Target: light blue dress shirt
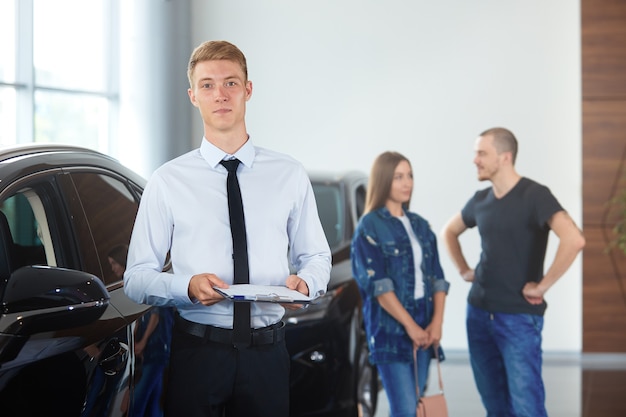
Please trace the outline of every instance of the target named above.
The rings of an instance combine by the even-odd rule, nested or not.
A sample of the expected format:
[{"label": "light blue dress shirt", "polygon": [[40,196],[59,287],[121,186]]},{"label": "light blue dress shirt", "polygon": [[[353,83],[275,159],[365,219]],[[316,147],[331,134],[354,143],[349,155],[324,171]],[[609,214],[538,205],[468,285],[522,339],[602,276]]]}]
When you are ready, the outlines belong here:
[{"label": "light blue dress shirt", "polygon": [[[226,183],[227,171],[219,162],[232,157],[203,138],[200,148],[187,153],[166,163],[156,170],[148,182],[142,196],[131,239],[124,281],[126,294],[136,302],[157,305],[175,305],[186,320],[232,329],[233,303],[228,299],[208,307],[188,297],[188,285],[192,276],[201,273],[213,273],[228,284],[233,282],[232,240],[229,221]],[[296,160],[286,155],[255,146],[248,140],[233,156],[239,159],[238,178],[242,195],[247,235],[250,276],[250,283],[258,285],[284,285],[290,273],[290,263],[309,288],[309,295],[325,294],[330,275],[331,255],[318,214],[312,187],[304,167]],[[252,327],[258,328],[277,323],[284,314],[284,307],[273,303],[251,303]],[[162,272],[168,251],[171,252],[172,270],[167,272]]]}]

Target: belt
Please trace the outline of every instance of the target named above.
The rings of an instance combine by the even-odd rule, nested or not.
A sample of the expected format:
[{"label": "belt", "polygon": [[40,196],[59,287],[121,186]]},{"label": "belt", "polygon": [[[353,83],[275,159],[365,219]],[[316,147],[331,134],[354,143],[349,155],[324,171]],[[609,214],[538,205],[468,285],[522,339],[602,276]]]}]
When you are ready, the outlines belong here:
[{"label": "belt", "polygon": [[[234,345],[233,340],[233,330],[198,323],[187,320],[176,314],[175,317],[175,328],[183,332],[196,337],[202,338],[205,343],[209,341],[223,344]],[[273,325],[257,329],[251,329],[251,338],[249,346],[271,345],[283,341],[285,337],[285,323],[281,321]]]}]

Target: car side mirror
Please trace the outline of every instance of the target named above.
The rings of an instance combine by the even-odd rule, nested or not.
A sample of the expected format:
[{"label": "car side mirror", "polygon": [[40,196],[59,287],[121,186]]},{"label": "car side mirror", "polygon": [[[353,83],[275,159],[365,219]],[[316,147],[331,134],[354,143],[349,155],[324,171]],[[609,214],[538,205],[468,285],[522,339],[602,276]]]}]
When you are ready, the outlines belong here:
[{"label": "car side mirror", "polygon": [[[23,336],[28,336],[36,332],[54,331],[88,324],[100,318],[106,309],[109,301],[109,295],[101,280],[94,276],[85,272],[61,268],[45,266],[27,266],[14,271],[6,284],[2,299],[2,316],[0,320],[0,332]],[[9,324],[5,321],[11,317],[15,317],[14,322]]]},{"label": "car side mirror", "polygon": [[101,280],[94,276],[85,272],[49,266],[25,266],[13,272],[2,289],[0,303],[0,334],[4,334],[3,339],[10,338],[12,343],[0,343],[0,363],[9,360],[17,354],[30,335],[42,332],[49,332],[87,325],[99,319],[109,305],[109,294]]}]

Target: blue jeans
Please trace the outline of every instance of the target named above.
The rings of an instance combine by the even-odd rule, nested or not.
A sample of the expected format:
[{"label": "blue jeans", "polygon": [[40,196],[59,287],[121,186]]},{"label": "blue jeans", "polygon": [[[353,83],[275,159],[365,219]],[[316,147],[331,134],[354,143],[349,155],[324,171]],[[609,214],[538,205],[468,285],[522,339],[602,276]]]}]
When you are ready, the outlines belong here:
[{"label": "blue jeans", "polygon": [[[415,379],[413,362],[406,363],[396,362],[376,365],[388,398],[390,410],[390,417],[415,417],[417,402]],[[428,376],[429,367],[432,356],[431,350],[423,350],[421,349],[417,351],[418,373],[418,377],[420,388],[420,394],[423,396]]]},{"label": "blue jeans", "polygon": [[163,384],[164,372],[167,359],[161,361],[152,359],[152,363],[143,363],[141,377],[135,387],[133,407],[133,412],[129,415],[148,417],[159,417],[163,416],[163,411],[161,407],[161,399],[163,388]]},{"label": "blue jeans", "polygon": [[541,345],[542,339],[543,317],[529,314],[515,314],[491,313],[468,304],[466,321],[470,358],[475,381],[488,417],[547,417],[545,406],[545,391],[542,378],[542,352]]}]

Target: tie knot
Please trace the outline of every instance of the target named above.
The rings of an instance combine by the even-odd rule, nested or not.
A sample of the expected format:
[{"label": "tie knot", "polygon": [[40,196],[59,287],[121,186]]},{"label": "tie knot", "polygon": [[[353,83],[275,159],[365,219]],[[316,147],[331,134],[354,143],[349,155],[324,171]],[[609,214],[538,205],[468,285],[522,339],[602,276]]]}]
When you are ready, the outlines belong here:
[{"label": "tie knot", "polygon": [[233,159],[229,160],[224,160],[220,161],[220,165],[221,164],[227,169],[229,173],[236,173],[237,168],[240,162],[240,160],[236,159]]}]

